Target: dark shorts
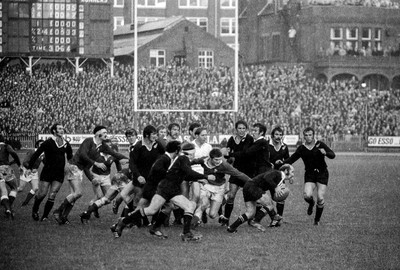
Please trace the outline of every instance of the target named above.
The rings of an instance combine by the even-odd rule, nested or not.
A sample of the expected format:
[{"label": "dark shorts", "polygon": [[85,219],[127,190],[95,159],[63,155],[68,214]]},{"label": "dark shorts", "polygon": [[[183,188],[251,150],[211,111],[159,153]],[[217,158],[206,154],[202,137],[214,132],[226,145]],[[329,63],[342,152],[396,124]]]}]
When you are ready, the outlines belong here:
[{"label": "dark shorts", "polygon": [[150,184],[148,184],[146,183],[143,188],[143,192],[142,197],[143,198],[149,201],[151,201],[152,197],[156,194],[157,188],[157,186]]},{"label": "dark shorts", "polygon": [[47,172],[43,170],[42,169],[39,180],[41,181],[50,183],[55,181],[58,182],[63,183],[64,181],[64,170],[59,172],[55,172],[53,171]]},{"label": "dark shorts", "polygon": [[261,188],[257,187],[254,183],[249,181],[249,182],[246,183],[243,188],[243,197],[245,202],[254,201],[256,201],[262,197],[265,192]]},{"label": "dark shorts", "polygon": [[313,171],[306,171],[304,177],[305,183],[310,182],[314,183],[318,183],[326,185],[328,185],[329,174],[328,170],[318,171],[319,170],[315,170]]},{"label": "dark shorts", "polygon": [[242,187],[243,188],[246,183],[246,181],[243,181],[236,177],[232,176],[231,176],[229,180],[229,183],[237,185],[238,187]]},{"label": "dark shorts", "polygon": [[156,194],[160,195],[162,197],[167,201],[168,201],[174,197],[182,194],[180,184],[172,183],[164,179],[159,184],[157,188]]}]

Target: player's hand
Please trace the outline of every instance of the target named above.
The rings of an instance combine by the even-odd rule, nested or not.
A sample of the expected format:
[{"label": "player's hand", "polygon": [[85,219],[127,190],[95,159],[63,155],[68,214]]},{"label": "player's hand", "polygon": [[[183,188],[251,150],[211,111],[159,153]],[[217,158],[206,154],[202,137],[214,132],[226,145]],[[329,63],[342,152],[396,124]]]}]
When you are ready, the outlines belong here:
[{"label": "player's hand", "polygon": [[282,196],[284,194],[283,190],[282,185],[280,185],[275,188],[275,192],[278,196]]},{"label": "player's hand", "polygon": [[276,166],[277,165],[279,165],[283,164],[283,161],[282,160],[279,160],[275,161]]},{"label": "player's hand", "polygon": [[326,155],[326,153],[325,149],[321,148],[319,148],[319,151],[324,155]]},{"label": "player's hand", "polygon": [[94,165],[95,166],[99,168],[104,171],[107,169],[106,165],[103,163],[95,162]]},{"label": "player's hand", "polygon": [[139,176],[137,179],[140,184],[145,184],[146,182],[145,178],[143,176]]},{"label": "player's hand", "polygon": [[199,179],[198,182],[199,183],[203,185],[207,184],[209,182],[205,179]]},{"label": "player's hand", "polygon": [[217,178],[213,175],[208,175],[207,178],[208,180],[215,181],[216,179]]}]

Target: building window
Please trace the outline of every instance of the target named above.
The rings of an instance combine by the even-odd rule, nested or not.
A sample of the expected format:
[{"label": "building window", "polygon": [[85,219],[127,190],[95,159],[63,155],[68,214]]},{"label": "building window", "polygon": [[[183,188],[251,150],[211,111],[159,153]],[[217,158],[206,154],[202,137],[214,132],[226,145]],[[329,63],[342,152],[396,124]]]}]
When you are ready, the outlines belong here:
[{"label": "building window", "polygon": [[114,0],[114,7],[116,7],[123,8],[124,6],[124,0]]},{"label": "building window", "polygon": [[204,17],[187,17],[186,19],[194,23],[203,29],[207,32],[208,28],[208,18]]},{"label": "building window", "polygon": [[138,8],[161,8],[165,9],[166,7],[166,0],[138,0]]},{"label": "building window", "polygon": [[383,50],[382,49],[382,34],[381,36],[382,30],[380,28],[376,28],[374,32],[374,48],[379,51]]},{"label": "building window", "polygon": [[221,35],[235,35],[236,31],[236,22],[235,18],[221,18]]},{"label": "building window", "polygon": [[157,21],[165,18],[163,17],[139,17],[137,18],[138,24],[143,24],[149,22]]},{"label": "building window", "polygon": [[209,50],[200,50],[199,52],[198,63],[199,67],[208,68],[212,67],[213,65],[214,60],[213,57],[213,51]]},{"label": "building window", "polygon": [[343,46],[343,29],[341,28],[331,28],[330,34],[330,38],[331,42],[330,43],[331,48],[337,50],[341,47]]},{"label": "building window", "polygon": [[358,28],[354,27],[356,28],[347,28],[346,31],[346,50],[347,52],[352,51],[358,51]]},{"label": "building window", "polygon": [[150,65],[155,66],[161,66],[165,65],[165,50],[150,50]]},{"label": "building window", "polygon": [[179,8],[207,8],[208,6],[208,0],[179,0]]},{"label": "building window", "polygon": [[221,0],[221,8],[226,9],[234,9],[236,6],[236,0]]},{"label": "building window", "polygon": [[372,29],[370,28],[363,28],[362,31],[362,37],[361,46],[365,49],[370,48],[371,46],[372,33]]},{"label": "building window", "polygon": [[124,17],[121,17],[117,16],[119,17],[114,17],[114,30],[118,28],[119,27],[124,25]]}]

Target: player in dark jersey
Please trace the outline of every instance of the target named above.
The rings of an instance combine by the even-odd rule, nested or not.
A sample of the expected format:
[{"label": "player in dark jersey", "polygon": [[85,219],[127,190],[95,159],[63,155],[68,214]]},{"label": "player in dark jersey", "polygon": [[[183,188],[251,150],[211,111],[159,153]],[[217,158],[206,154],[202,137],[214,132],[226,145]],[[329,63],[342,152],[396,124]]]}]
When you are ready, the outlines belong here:
[{"label": "player in dark jersey", "polygon": [[48,199],[45,205],[43,214],[41,218],[41,221],[48,219],[48,216],[54,204],[55,198],[61,187],[64,180],[65,156],[69,161],[73,156],[72,149],[69,143],[63,138],[64,132],[64,127],[60,124],[54,124],[50,129],[53,136],[45,141],[40,146],[31,157],[27,168],[31,171],[34,167],[37,159],[44,153],[46,159],[40,175],[39,190],[35,198],[35,201],[32,210],[32,217],[35,221],[39,220],[39,208],[41,203],[48,193]]},{"label": "player in dark jersey", "polygon": [[[183,154],[176,158],[167,173],[165,178],[158,185],[157,191],[148,207],[141,209],[130,214],[128,217],[120,219],[115,229],[112,228],[114,235],[116,238],[120,237],[125,226],[130,223],[139,224],[146,215],[153,215],[157,213],[165,203],[169,201],[173,204],[184,209],[184,221],[183,232],[181,235],[182,241],[197,241],[201,239],[201,235],[195,235],[190,231],[191,222],[196,205],[195,203],[191,201],[181,194],[181,184],[184,179],[189,179],[192,181],[200,181],[206,184],[206,179],[211,180],[215,180],[215,176],[211,175],[207,176],[196,172],[191,169],[190,162],[194,159],[195,147],[192,143],[184,143],[182,147]],[[156,226],[161,226],[168,215],[162,211],[160,211],[155,222]]]},{"label": "player in dark jersey", "polygon": [[[240,171],[251,177],[253,173],[252,170],[253,170],[252,165],[247,160],[243,159],[239,156],[234,158],[232,156],[247,149],[252,145],[254,140],[252,136],[247,133],[248,125],[244,120],[240,120],[235,123],[235,127],[237,134],[229,138],[226,149],[227,153],[223,147],[223,154],[227,157],[229,161],[233,161],[233,166]],[[229,219],[233,210],[234,206],[234,201],[239,187],[243,187],[245,183],[239,179],[235,177],[230,177],[229,182],[229,191],[227,195],[227,199],[223,215],[220,215],[219,222],[226,227],[229,223]]]},{"label": "player in dark jersey", "polygon": [[[69,223],[68,216],[75,203],[82,195],[82,188],[83,174],[84,170],[87,170],[94,166],[102,170],[106,170],[107,166],[103,163],[97,161],[102,153],[113,156],[116,160],[127,159],[127,157],[113,150],[103,141],[107,139],[107,129],[103,126],[96,126],[93,131],[94,137],[87,138],[82,142],[77,151],[69,162],[66,167],[66,179],[69,183],[71,188],[71,193],[66,197],[61,205],[53,212],[53,216],[60,225]],[[47,161],[47,154],[46,159]]]},{"label": "player in dark jersey", "polygon": [[33,154],[40,146],[44,141],[45,140],[39,140],[35,142],[35,148],[28,151],[24,160],[21,167],[22,170],[22,174],[20,174],[20,184],[18,188],[18,192],[19,192],[23,191],[26,184],[30,182],[31,188],[31,189],[27,195],[26,198],[22,204],[22,206],[26,206],[29,202],[36,194],[39,189],[39,177],[38,170],[40,165],[44,158],[44,154],[43,154],[38,158],[33,167],[32,170],[28,170],[29,162]]},{"label": "player in dark jersey", "polygon": [[[5,143],[5,138],[0,133],[0,181],[1,199],[1,203],[5,208],[5,213],[7,218],[13,218],[14,214],[12,210],[12,205],[16,197],[17,193],[17,187],[18,187],[15,176],[14,171],[10,165],[15,162],[19,166],[21,166],[21,163],[17,153],[15,151],[11,146]],[[14,161],[10,163],[9,159],[10,155]],[[10,189],[10,192],[8,194],[7,185]]]},{"label": "player in dark jersey", "polygon": [[[127,140],[129,143],[129,147],[128,149],[129,153],[133,151],[135,145],[138,141],[137,139],[138,135],[136,130],[132,128],[133,129],[127,129],[125,133],[125,136]],[[121,197],[121,193],[118,193],[117,197],[114,199],[113,204],[112,210],[114,214],[117,214],[118,212],[119,205],[123,202],[123,198]],[[131,175],[127,178],[131,179],[132,177]]]},{"label": "player in dark jersey", "polygon": [[324,198],[326,192],[329,176],[329,174],[325,160],[325,156],[330,159],[335,158],[335,154],[324,142],[315,139],[315,132],[313,128],[309,127],[304,129],[303,134],[305,141],[303,144],[298,147],[294,154],[293,154],[282,162],[292,164],[300,158],[303,160],[305,167],[305,173],[304,177],[305,181],[304,192],[304,199],[309,205],[307,211],[307,215],[312,215],[315,203],[313,195],[313,192],[316,187],[317,191],[317,203],[316,212],[314,220],[314,225],[319,225],[320,219],[321,218],[325,203]]},{"label": "player in dark jersey", "polygon": [[130,208],[124,212],[124,216],[135,209],[141,197],[142,197],[143,187],[147,180],[149,175],[150,169],[158,158],[160,156],[166,151],[163,146],[157,142],[157,132],[155,126],[149,125],[143,129],[143,139],[136,144],[132,152],[130,152],[129,164],[132,180],[121,192],[121,196]]},{"label": "player in dark jersey", "polygon": [[[253,178],[252,181],[247,181],[243,189],[243,193],[245,204],[246,209],[244,214],[240,215],[237,220],[228,227],[227,231],[231,233],[236,232],[238,227],[249,219],[253,218],[256,212],[256,204],[258,203],[263,205],[264,207],[268,207],[271,212],[274,212],[273,204],[271,198],[275,193],[279,195],[283,194],[284,181],[292,179],[294,175],[294,170],[292,166],[288,164],[281,166],[280,170],[270,170]],[[273,219],[276,220],[282,219],[275,211]]]},{"label": "player in dark jersey", "polygon": [[[289,153],[288,146],[282,142],[283,136],[283,130],[279,127],[275,127],[271,132],[271,138],[268,145],[269,149],[270,156],[269,160],[273,165],[275,169],[279,169],[282,164],[281,162],[289,157]],[[255,216],[253,220],[249,222],[250,225],[257,228],[262,231],[265,231],[265,229],[260,223],[263,217],[268,213],[268,209],[264,207],[258,205],[257,210]],[[283,216],[284,205],[285,201],[281,201],[276,203],[277,213],[281,216]],[[279,221],[271,220],[270,227],[277,227],[281,225],[281,220]]]}]

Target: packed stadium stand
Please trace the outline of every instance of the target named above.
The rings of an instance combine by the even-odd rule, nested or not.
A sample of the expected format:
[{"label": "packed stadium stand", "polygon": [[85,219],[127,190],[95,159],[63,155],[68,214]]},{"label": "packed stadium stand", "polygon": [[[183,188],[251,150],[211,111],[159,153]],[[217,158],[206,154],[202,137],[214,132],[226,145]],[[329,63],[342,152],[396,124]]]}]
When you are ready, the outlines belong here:
[{"label": "packed stadium stand", "polygon": [[[378,91],[364,87],[355,79],[339,81],[320,81],[310,76],[302,66],[267,68],[261,65],[248,66],[241,69],[239,73],[239,109],[238,113],[224,112],[134,112],[133,87],[133,66],[116,63],[115,77],[111,78],[108,68],[102,63],[89,63],[84,65],[84,70],[77,75],[69,63],[57,63],[36,65],[32,78],[27,74],[24,66],[16,65],[5,66],[0,70],[1,104],[0,130],[6,134],[22,134],[49,133],[49,126],[55,122],[63,123],[69,133],[91,133],[96,123],[108,126],[110,133],[122,133],[129,127],[135,127],[140,130],[147,124],[158,125],[179,122],[185,132],[190,122],[196,121],[207,127],[210,133],[232,134],[234,130],[234,122],[239,119],[246,119],[249,123],[262,122],[267,124],[269,131],[273,125],[281,125],[287,134],[299,134],[302,126],[313,126],[319,135],[326,138],[345,134],[360,135],[376,135],[399,136],[400,89],[390,89]],[[138,104],[139,108],[176,109],[233,109],[233,72],[226,68],[198,69],[169,65],[165,67],[140,68],[139,79]]]}]

